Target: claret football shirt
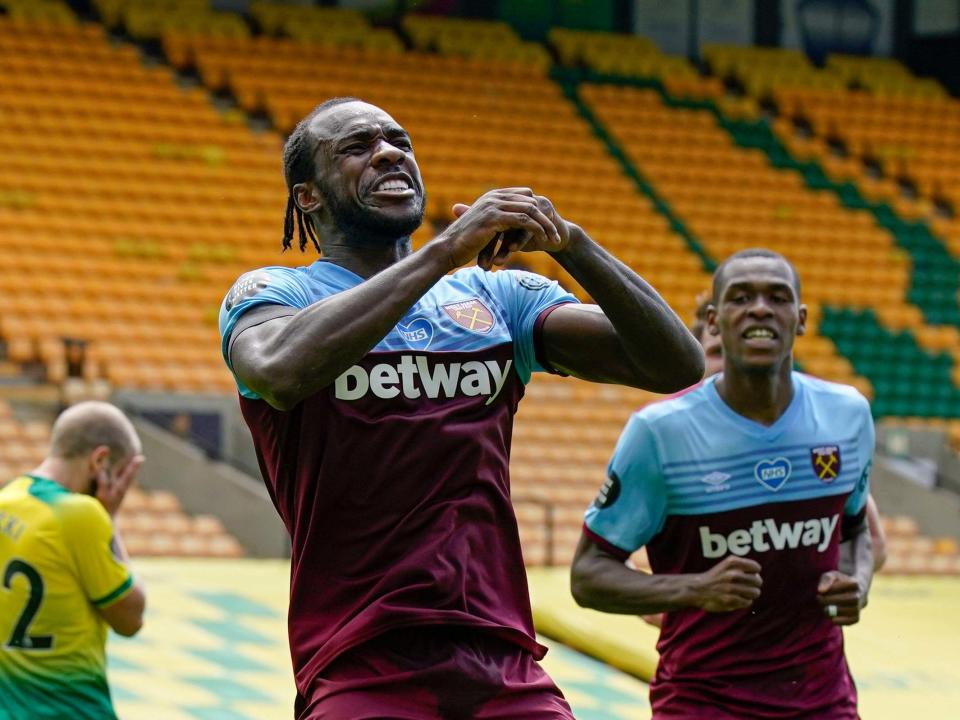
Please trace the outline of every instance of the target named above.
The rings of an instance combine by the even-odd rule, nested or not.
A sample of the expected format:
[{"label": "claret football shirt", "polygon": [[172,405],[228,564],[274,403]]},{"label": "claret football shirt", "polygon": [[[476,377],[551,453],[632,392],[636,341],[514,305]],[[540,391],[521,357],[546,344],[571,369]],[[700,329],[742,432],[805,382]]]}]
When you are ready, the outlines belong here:
[{"label": "claret football shirt", "polygon": [[585,518],[585,533],[605,549],[623,558],[645,545],[653,573],[699,573],[707,570],[729,555],[752,558],[760,564],[763,583],[760,597],[749,609],[713,614],[693,608],[666,613],[658,646],[661,657],[651,689],[651,702],[658,717],[737,718],[820,718],[831,720],[856,719],[856,690],[844,659],[842,632],[825,617],[815,598],[820,575],[837,567],[842,527],[858,522],[864,512],[875,433],[867,400],[854,389],[793,372],[794,398],[775,424],[767,427],[736,414],[718,395],[715,375],[684,395],[648,406],[630,417],[609,464],[607,480]]},{"label": "claret football shirt", "polygon": [[[438,280],[367,355],[343,372],[332,384],[285,412],[275,409],[238,381],[242,411],[250,428],[267,488],[293,539],[289,631],[298,689],[304,693],[312,678],[341,652],[393,628],[427,624],[458,624],[484,628],[541,656],[545,650],[535,640],[517,525],[510,499],[508,465],[513,415],[532,372],[542,369],[535,350],[535,327],[553,307],[576,300],[552,281],[521,271],[488,272],[470,267]],[[252,307],[267,304],[295,311],[362,283],[360,276],[323,259],[303,268],[269,267],[243,275],[225,299],[219,316],[224,356],[229,366],[232,331],[239,318]]]}]

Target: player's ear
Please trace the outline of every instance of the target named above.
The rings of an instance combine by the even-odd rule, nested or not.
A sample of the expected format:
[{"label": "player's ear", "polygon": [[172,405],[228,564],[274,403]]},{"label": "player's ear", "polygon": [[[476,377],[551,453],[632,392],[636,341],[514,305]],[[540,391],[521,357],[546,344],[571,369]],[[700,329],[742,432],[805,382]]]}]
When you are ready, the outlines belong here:
[{"label": "player's ear", "polygon": [[799,317],[799,323],[798,323],[796,335],[800,336],[805,334],[808,313],[806,304],[801,304],[798,311]]},{"label": "player's ear", "polygon": [[89,470],[93,475],[103,470],[109,469],[110,455],[110,448],[104,444],[96,447],[89,453],[88,458]]},{"label": "player's ear", "polygon": [[714,336],[718,336],[721,332],[717,323],[717,308],[711,303],[706,307],[705,316],[706,328],[709,333]]},{"label": "player's ear", "polygon": [[297,205],[303,213],[311,214],[318,211],[323,206],[323,199],[321,194],[314,183],[310,182],[298,183],[293,186],[293,197]]}]

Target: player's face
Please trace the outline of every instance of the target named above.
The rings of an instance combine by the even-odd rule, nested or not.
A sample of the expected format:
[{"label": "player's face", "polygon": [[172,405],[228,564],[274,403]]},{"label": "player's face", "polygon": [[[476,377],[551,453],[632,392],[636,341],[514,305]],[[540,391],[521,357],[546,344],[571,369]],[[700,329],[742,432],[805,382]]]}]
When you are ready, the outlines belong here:
[{"label": "player's face", "polygon": [[789,265],[775,258],[752,257],[735,261],[726,267],[717,307],[708,313],[708,331],[720,337],[722,352],[734,366],[744,369],[769,370],[778,368],[791,358],[795,336],[803,333],[806,319],[806,307],[799,303]]},{"label": "player's face", "polygon": [[333,107],[316,118],[312,128],[318,143],[315,159],[317,170],[316,185],[323,197],[323,204],[334,223],[346,237],[377,237],[391,240],[410,235],[423,221],[425,198],[422,181],[408,134],[392,117],[377,107],[361,102],[347,102]]},{"label": "player's face", "polygon": [[704,378],[723,371],[723,353],[721,340],[719,336],[711,334],[708,327],[705,326],[699,339],[703,348],[705,359],[705,365]]}]

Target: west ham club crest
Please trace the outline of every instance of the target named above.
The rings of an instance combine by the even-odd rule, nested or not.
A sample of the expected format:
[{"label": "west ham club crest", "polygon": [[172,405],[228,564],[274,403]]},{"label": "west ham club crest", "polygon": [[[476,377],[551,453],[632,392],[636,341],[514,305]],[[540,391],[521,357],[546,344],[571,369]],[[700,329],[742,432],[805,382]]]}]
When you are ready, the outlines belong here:
[{"label": "west ham club crest", "polygon": [[811,448],[811,461],[815,475],[822,481],[826,483],[830,483],[838,477],[841,467],[841,458],[839,446],[833,445],[829,445]]},{"label": "west ham club crest", "polygon": [[489,309],[478,299],[474,298],[470,300],[444,305],[443,309],[450,318],[467,329],[480,334],[488,334],[495,324],[495,318]]}]

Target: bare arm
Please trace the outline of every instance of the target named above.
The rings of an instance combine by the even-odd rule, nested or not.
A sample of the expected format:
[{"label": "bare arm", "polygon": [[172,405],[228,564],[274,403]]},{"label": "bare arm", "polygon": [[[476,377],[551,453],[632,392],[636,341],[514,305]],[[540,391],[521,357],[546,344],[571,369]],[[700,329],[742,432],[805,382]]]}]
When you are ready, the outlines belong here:
[{"label": "bare arm", "polygon": [[705,573],[687,574],[652,574],[631,570],[622,561],[600,548],[586,536],[581,536],[571,568],[571,592],[579,605],[608,613],[646,615],[692,607],[714,612],[727,611],[748,607],[760,595],[759,565],[753,560],[729,556]]},{"label": "bare arm", "polygon": [[[659,392],[674,392],[693,385],[703,377],[704,359],[702,347],[656,290],[635,272],[592,240],[582,228],[561,218],[548,198],[537,196],[538,205],[556,227],[561,239],[560,248],[545,246],[538,238],[522,233],[506,233],[497,251],[491,246],[481,253],[482,260],[488,251],[491,264],[503,265],[512,252],[542,250],[550,253],[596,301],[597,305],[565,305],[551,312],[543,326],[543,340],[548,361],[555,367],[571,375],[587,380],[629,385]],[[465,213],[468,205],[455,205],[454,212],[459,215]]]},{"label": "bare arm", "polygon": [[[146,597],[142,584],[135,578],[133,588],[121,599],[106,607],[97,608],[99,613],[115,632],[126,637],[130,637],[138,633],[142,627],[146,601]],[[119,550],[123,562],[129,565],[129,557],[118,533],[115,529],[114,541]]]},{"label": "bare arm", "polygon": [[434,241],[355,287],[322,300],[291,316],[276,318],[248,328],[236,338],[231,353],[232,368],[242,382],[276,408],[286,410],[328,385],[379,342],[421,296],[449,271],[472,260],[501,232],[516,229],[527,232],[546,247],[559,247],[560,241],[555,225],[540,211],[532,192],[527,189],[494,190],[481,197]]},{"label": "bare arm", "polygon": [[866,606],[874,570],[874,564],[870,531],[864,514],[858,525],[848,531],[848,537],[841,542],[840,551],[841,557],[850,558],[850,566],[846,571],[830,571],[821,576],[817,589],[818,595],[817,599],[825,614],[837,625],[851,625],[858,622],[861,610]]},{"label": "bare arm", "polygon": [[674,392],[693,385],[703,377],[704,361],[702,348],[675,313],[652,286],[636,273],[588,237],[582,229],[574,225],[570,230],[570,242],[564,250],[553,254],[558,263],[568,271],[596,301],[599,306],[569,305],[559,308],[548,317],[542,329],[546,354],[551,364],[574,376],[589,380],[630,385],[658,392]]},{"label": "bare arm", "polygon": [[886,540],[886,535],[881,520],[878,508],[872,495],[868,495],[867,504],[867,521],[870,532],[873,558],[873,569],[876,574],[884,565],[887,557]]},{"label": "bare arm", "polygon": [[[105,607],[98,607],[97,610],[114,631],[121,635],[128,637],[135,635],[142,627],[146,601],[145,590],[139,580],[134,579],[133,587],[123,598]],[[116,516],[129,489],[134,482],[145,459],[143,455],[136,454],[119,471],[114,479],[110,474],[105,468],[97,472],[97,497],[112,519]],[[122,563],[129,567],[130,559],[115,522],[113,528],[113,547]]]}]

